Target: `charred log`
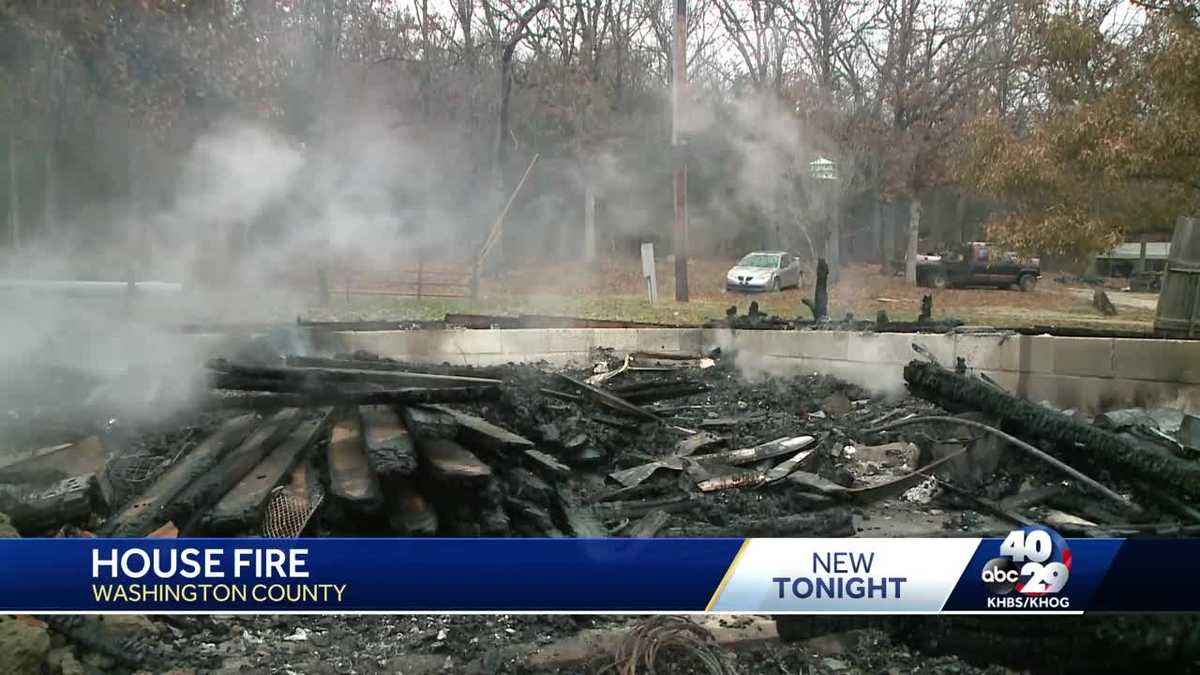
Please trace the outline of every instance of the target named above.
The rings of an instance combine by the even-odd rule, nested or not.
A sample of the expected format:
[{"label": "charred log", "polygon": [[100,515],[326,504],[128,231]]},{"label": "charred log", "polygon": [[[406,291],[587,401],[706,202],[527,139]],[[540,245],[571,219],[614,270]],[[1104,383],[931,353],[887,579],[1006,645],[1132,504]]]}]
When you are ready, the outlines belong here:
[{"label": "charred log", "polygon": [[1171,456],[1133,447],[1111,432],[1075,420],[1063,414],[1009,394],[985,382],[957,374],[932,364],[915,360],[905,366],[904,376],[914,394],[948,407],[966,407],[980,411],[999,419],[1007,427],[1018,431],[1022,436],[1053,441],[1057,446],[1082,457],[1108,466],[1124,475],[1175,489],[1192,498],[1200,497],[1200,465]]}]

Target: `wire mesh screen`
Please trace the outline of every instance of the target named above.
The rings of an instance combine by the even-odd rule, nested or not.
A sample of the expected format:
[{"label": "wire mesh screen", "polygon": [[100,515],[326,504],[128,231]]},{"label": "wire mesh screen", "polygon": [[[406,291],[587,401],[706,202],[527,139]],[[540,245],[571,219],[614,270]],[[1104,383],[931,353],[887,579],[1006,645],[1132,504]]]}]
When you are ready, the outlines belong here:
[{"label": "wire mesh screen", "polygon": [[294,538],[299,536],[304,530],[324,499],[324,493],[319,483],[314,483],[307,495],[298,493],[291,485],[282,485],[272,491],[265,511],[261,527],[262,536],[270,538]]},{"label": "wire mesh screen", "polygon": [[159,455],[143,452],[137,452],[118,455],[110,459],[106,466],[106,474],[114,493],[115,499],[119,504],[142,492],[149,483],[156,479],[176,461],[181,453],[170,455]]}]

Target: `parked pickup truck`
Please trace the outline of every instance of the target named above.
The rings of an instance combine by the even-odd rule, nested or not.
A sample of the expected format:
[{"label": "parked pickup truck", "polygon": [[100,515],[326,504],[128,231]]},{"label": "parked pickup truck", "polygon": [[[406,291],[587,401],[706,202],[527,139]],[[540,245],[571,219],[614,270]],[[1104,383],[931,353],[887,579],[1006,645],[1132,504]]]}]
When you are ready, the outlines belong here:
[{"label": "parked pickup truck", "polygon": [[917,280],[919,285],[937,288],[972,286],[1016,287],[1025,292],[1033,291],[1040,276],[1040,259],[1024,259],[1014,253],[1003,251],[983,242],[973,242],[952,249],[939,256],[920,256],[917,262]]}]

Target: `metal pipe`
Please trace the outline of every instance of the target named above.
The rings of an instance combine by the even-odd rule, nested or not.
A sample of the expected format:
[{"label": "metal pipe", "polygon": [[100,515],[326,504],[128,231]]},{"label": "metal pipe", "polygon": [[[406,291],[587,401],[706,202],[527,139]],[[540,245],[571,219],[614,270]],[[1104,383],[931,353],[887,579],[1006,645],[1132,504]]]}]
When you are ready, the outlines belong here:
[{"label": "metal pipe", "polygon": [[950,416],[923,416],[899,420],[863,430],[863,434],[876,433],[904,426],[929,422],[948,423],[974,428],[996,435],[1033,456],[1055,467],[1108,498],[1135,512],[1141,512],[1140,508],[1126,498],[1063,462],[1026,442],[991,426],[976,421]]}]

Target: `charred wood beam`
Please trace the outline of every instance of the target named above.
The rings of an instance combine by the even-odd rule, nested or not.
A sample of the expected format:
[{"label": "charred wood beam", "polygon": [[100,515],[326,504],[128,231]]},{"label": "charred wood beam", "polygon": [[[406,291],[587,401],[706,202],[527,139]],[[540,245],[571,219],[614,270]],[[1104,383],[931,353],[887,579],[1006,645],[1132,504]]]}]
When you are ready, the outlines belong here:
[{"label": "charred wood beam", "polygon": [[457,366],[446,364],[421,364],[403,363],[380,358],[374,359],[309,357],[301,356],[288,356],[285,363],[289,366],[303,368],[318,368],[355,370],[401,371],[411,373],[468,377],[502,379],[505,375],[504,369],[500,367]]},{"label": "charred wood beam", "polygon": [[700,382],[677,382],[675,383],[656,383],[649,385],[636,385],[633,389],[623,388],[614,388],[613,391],[617,392],[627,401],[637,405],[699,394],[710,389],[707,384]]},{"label": "charred wood beam", "polygon": [[558,377],[563,381],[582,391],[584,395],[602,405],[620,413],[651,421],[659,422],[663,421],[660,417],[626,400],[621,397],[560,373]]},{"label": "charred wood beam", "polygon": [[110,537],[142,537],[152,532],[168,520],[165,510],[169,503],[195,480],[204,475],[220,462],[227,452],[238,446],[251,432],[260,420],[256,415],[243,415],[227,422],[216,432],[174,464],[156,480],[147,489],[107,522],[98,534]]},{"label": "charred wood beam", "polygon": [[215,467],[199,476],[170,502],[165,509],[166,520],[173,522],[179,527],[184,529],[194,516],[212,506],[265,457],[282,439],[299,425],[303,418],[302,410],[289,408],[279,412],[257,429],[236,448],[225,456]]},{"label": "charred wood beam", "polygon": [[931,364],[914,360],[905,366],[904,376],[914,394],[935,402],[969,407],[988,414],[1027,436],[1052,441],[1076,454],[1106,465],[1124,475],[1147,481],[1151,484],[1174,489],[1191,498],[1200,497],[1200,465],[1168,455],[1136,449],[1112,433],[1077,421],[1063,414],[1009,394],[981,381],[959,375]]},{"label": "charred wood beam", "polygon": [[475,450],[481,450],[494,457],[501,457],[509,453],[513,453],[535,448],[532,441],[489,422],[482,418],[455,410],[446,406],[434,405],[429,408],[452,417],[457,424],[457,437],[460,442]]},{"label": "charred wood beam", "polygon": [[[495,385],[500,385],[500,380],[485,378],[442,375],[394,370],[329,368],[325,367],[281,367],[238,364],[217,360],[209,364],[210,369],[219,373],[245,378],[249,380],[275,380],[303,385],[325,383],[375,384],[399,387],[413,387],[432,388]],[[226,378],[232,382],[237,378]]]},{"label": "charred wood beam", "polygon": [[384,503],[384,495],[377,474],[371,469],[364,440],[362,421],[356,411],[346,411],[337,419],[330,432],[330,439],[326,449],[326,464],[328,469],[330,495],[337,504],[355,516],[370,515],[380,510]]},{"label": "charred wood beam", "polygon": [[407,405],[472,401],[483,399],[496,398],[499,394],[499,387],[489,385],[435,389],[413,388],[365,388],[345,389],[328,387],[296,393],[276,392],[214,393],[201,402],[201,406],[210,409],[243,409],[271,411],[287,407],[316,407],[346,405]]},{"label": "charred wood beam", "polygon": [[327,410],[321,419],[305,421],[298,426],[227,493],[219,501],[212,509],[198,519],[198,531],[214,535],[227,535],[256,529],[261,520],[266,503],[273,489],[287,477],[293,469],[317,443],[328,426],[331,415]]},{"label": "charred wood beam", "polygon": [[416,471],[417,461],[413,440],[401,417],[393,408],[386,406],[362,406],[359,410],[362,419],[364,439],[368,463],[382,481],[388,482],[397,477],[410,475]]}]

